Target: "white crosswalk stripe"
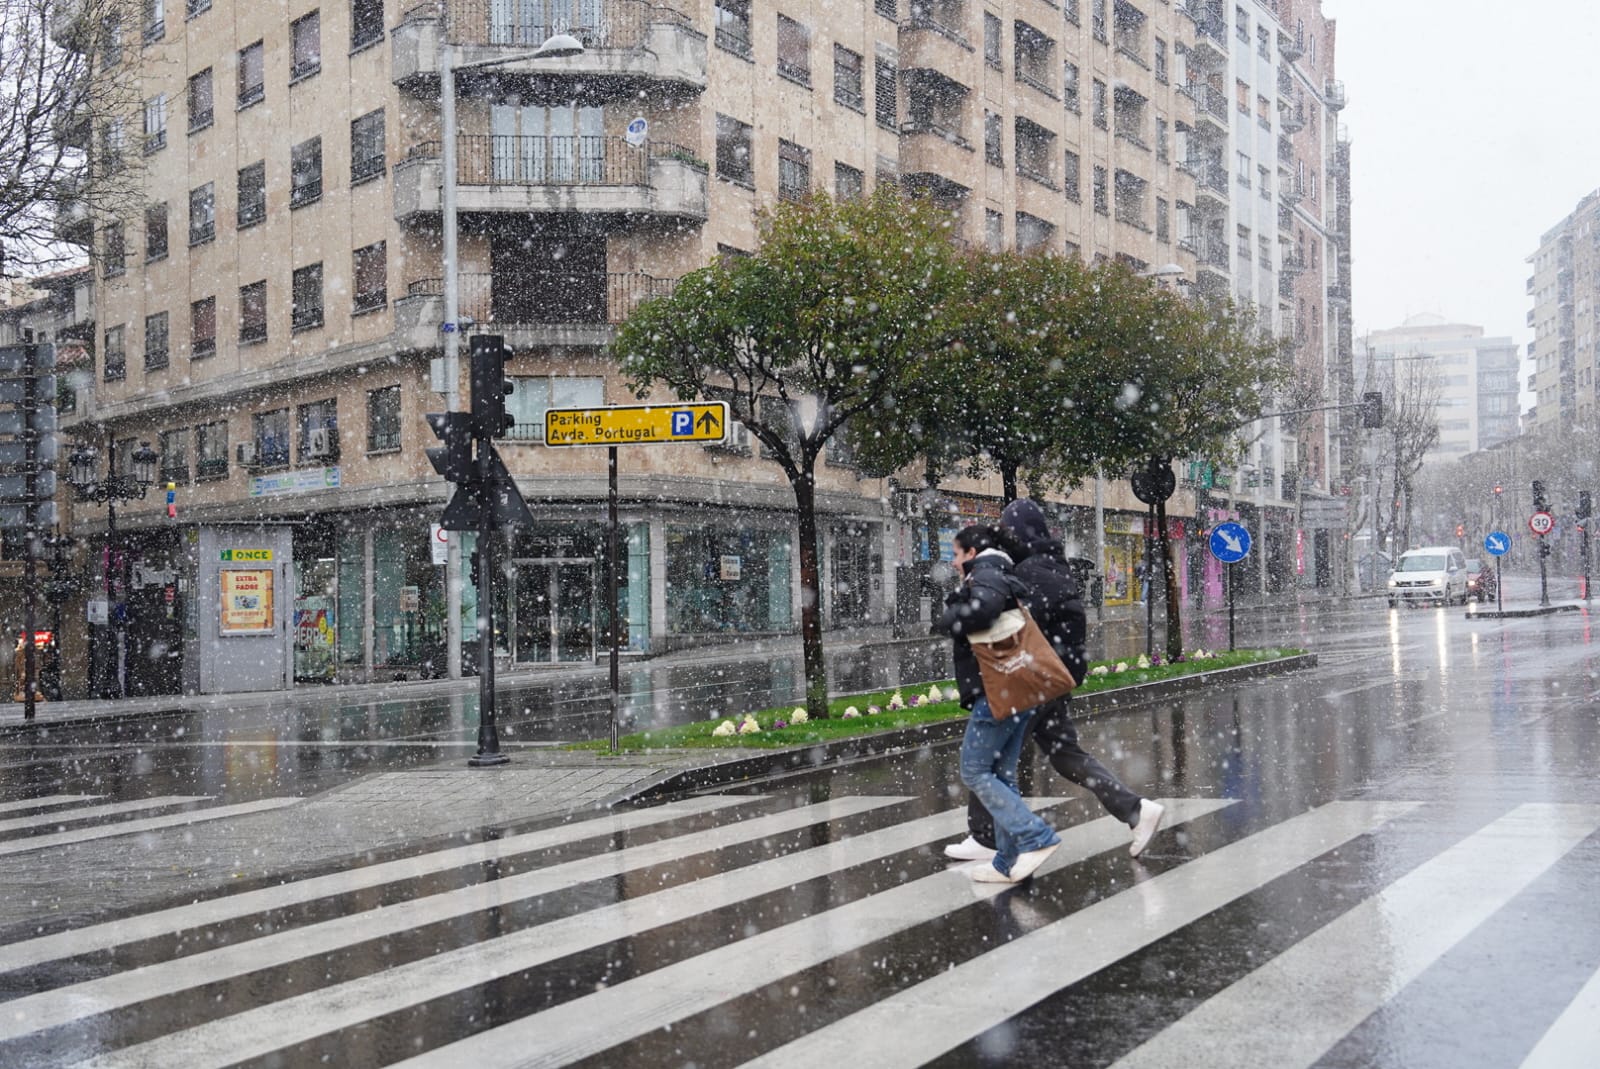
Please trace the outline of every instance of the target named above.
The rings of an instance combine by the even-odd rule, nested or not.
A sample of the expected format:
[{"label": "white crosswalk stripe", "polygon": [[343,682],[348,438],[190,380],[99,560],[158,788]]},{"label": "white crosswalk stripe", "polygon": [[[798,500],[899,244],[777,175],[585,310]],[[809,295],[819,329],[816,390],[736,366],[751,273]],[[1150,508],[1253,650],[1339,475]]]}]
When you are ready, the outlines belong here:
[{"label": "white crosswalk stripe", "polygon": [[0,802],[0,813],[13,812],[29,809],[64,805],[94,800],[103,796],[95,795],[63,794],[19,799]]},{"label": "white crosswalk stripe", "polygon": [[64,822],[87,820],[118,816],[122,814],[169,807],[208,800],[205,796],[161,796],[93,806],[72,808],[0,821],[0,833],[58,826]]},{"label": "white crosswalk stripe", "polygon": [[[197,809],[155,817],[121,821],[53,833],[32,835],[26,838],[0,841],[0,857],[96,840],[200,823],[272,810],[297,803],[297,797],[263,799],[251,802]],[[200,798],[181,797],[166,800],[163,804],[204,800]]]},{"label": "white crosswalk stripe", "polygon": [[[406,1059],[394,1044],[361,1061],[418,1067],[643,1064],[637,1051],[722,1035],[765,1036],[759,1015],[772,1012],[748,994],[827,974],[885,939],[914,940],[1003,888],[975,885],[931,852],[965,830],[965,813],[898,796],[846,796],[777,810],[769,798],[707,796],[358,867],[0,945],[0,971],[43,966],[0,1004],[0,1065],[223,1066],[256,1059],[286,1063],[373,1040],[370,1025],[418,1018],[468,1023],[451,1002],[498,987],[498,1024],[431,1036],[433,1047]],[[1324,871],[1331,858],[1363,858],[1367,843],[1420,822],[1423,802],[1337,801],[1273,822],[1223,799],[1167,799],[1169,849],[1190,834],[1208,845],[1198,852],[1158,853],[1157,871],[1105,888],[1085,906],[1068,895],[1026,929],[914,972],[879,992],[858,990],[766,1039],[750,1038],[747,1067],[919,1066],[972,1043],[1008,1034],[1004,1027],[1067,988],[1094,991],[1096,975],[1160,942],[1192,938],[1191,925],[1225,909],[1251,908],[1252,897],[1288,875]],[[1117,1069],[1176,1065],[1310,1067],[1486,924],[1519,906],[1519,899],[1600,827],[1600,806],[1524,803],[1460,831],[1114,1052]],[[1600,972],[1563,1007],[1553,1005],[1521,1069],[1588,1065],[1600,1035]],[[1122,867],[1129,829],[1107,816],[1061,829],[1063,844],[1036,878],[1042,889]],[[620,974],[601,978],[568,964],[639,938],[653,950]],[[176,936],[202,947],[212,926],[225,933],[212,948],[160,961],[166,943],[132,944]],[[426,929],[427,936],[388,966],[384,955],[361,950]],[[51,964],[130,947],[98,974]],[[196,996],[164,1033],[151,1001]],[[350,912],[330,916],[325,903],[301,918],[293,911],[344,893],[360,895]],[[586,841],[597,853],[540,858],[536,852]],[[502,927],[483,920],[516,905],[525,919]],[[313,988],[287,979],[334,972]],[[747,923],[780,901],[780,913],[764,924]],[[485,881],[482,866],[519,858]],[[518,982],[536,985],[516,1009]],[[846,893],[816,897],[838,878]],[[551,977],[574,990],[552,998]],[[723,933],[704,944],[686,931]]]}]

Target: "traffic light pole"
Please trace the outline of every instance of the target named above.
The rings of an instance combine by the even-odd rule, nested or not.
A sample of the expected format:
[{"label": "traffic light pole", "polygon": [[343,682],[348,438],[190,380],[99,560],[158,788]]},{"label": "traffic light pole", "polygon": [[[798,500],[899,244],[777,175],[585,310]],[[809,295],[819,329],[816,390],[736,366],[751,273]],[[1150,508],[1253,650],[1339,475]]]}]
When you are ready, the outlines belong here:
[{"label": "traffic light pole", "polygon": [[606,603],[609,622],[610,747],[614,753],[618,748],[620,701],[619,657],[620,653],[620,626],[617,595],[619,586],[618,458],[616,445],[608,448],[608,552],[606,573],[607,591]]},{"label": "traffic light pole", "polygon": [[478,522],[476,551],[479,580],[477,603],[479,706],[478,752],[467,761],[471,767],[485,767],[509,763],[509,757],[500,751],[496,718],[493,626],[494,524],[489,483],[491,446],[488,438],[477,440],[478,488]]},{"label": "traffic light pole", "polygon": [[[37,472],[38,454],[38,432],[30,426],[23,435],[26,491],[24,566],[25,605],[24,628],[24,720],[35,720],[38,685],[38,663],[35,638],[37,577],[36,568],[36,549],[38,545]],[[35,350],[30,346],[26,351],[23,373],[23,413],[28,417],[37,410],[38,396],[37,368],[35,364]]]}]

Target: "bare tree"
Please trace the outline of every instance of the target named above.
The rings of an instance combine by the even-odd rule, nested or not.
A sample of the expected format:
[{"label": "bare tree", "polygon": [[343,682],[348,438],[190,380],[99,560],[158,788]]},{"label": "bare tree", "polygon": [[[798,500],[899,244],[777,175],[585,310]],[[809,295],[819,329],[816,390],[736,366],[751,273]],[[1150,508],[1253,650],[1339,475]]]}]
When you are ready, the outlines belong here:
[{"label": "bare tree", "polygon": [[131,133],[140,117],[138,50],[123,47],[123,33],[137,7],[129,0],[0,0],[0,153],[0,277],[23,277],[82,260],[96,226],[125,216],[140,195],[139,155],[130,150]]},{"label": "bare tree", "polygon": [[[1383,392],[1387,409],[1381,450],[1386,456],[1393,496],[1387,531],[1390,543],[1401,548],[1411,545],[1416,476],[1422,467],[1424,457],[1437,443],[1439,436],[1437,410],[1441,392],[1440,378],[1431,361],[1414,355],[1395,358],[1388,370],[1377,377],[1377,388]],[[1396,544],[1395,538],[1403,526],[1403,540]]]}]

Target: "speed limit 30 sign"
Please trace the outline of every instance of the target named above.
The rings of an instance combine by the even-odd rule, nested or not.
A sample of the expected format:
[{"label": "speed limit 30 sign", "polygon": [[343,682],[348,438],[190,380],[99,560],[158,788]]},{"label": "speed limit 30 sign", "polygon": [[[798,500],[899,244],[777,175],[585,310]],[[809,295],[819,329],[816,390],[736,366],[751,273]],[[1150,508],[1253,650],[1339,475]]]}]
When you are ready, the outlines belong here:
[{"label": "speed limit 30 sign", "polygon": [[1552,513],[1541,511],[1532,514],[1529,519],[1528,524],[1531,531],[1536,535],[1542,536],[1550,533],[1556,524]]}]

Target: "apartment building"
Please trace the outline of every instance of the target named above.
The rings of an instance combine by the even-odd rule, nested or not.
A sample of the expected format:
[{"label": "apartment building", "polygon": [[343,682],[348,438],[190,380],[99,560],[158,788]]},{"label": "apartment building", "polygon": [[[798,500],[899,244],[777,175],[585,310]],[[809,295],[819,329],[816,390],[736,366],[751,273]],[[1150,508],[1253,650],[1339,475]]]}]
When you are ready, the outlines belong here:
[{"label": "apartment building", "polygon": [[1536,331],[1527,355],[1534,365],[1526,385],[1535,396],[1535,405],[1526,415],[1526,430],[1543,435],[1565,434],[1576,428],[1593,428],[1600,398],[1600,357],[1600,322],[1597,318],[1597,305],[1600,301],[1600,190],[1582,197],[1572,212],[1542,236],[1537,251],[1526,260],[1534,267],[1525,287],[1534,304],[1527,314],[1527,325]]},{"label": "apartment building", "polygon": [[[507,337],[517,423],[499,447],[537,519],[509,537],[507,573],[494,582],[500,654],[516,665],[590,660],[610,623],[600,591],[606,471],[599,451],[545,449],[539,439],[545,407],[632,401],[604,346],[631,309],[693,268],[756,246],[756,210],[819,188],[850,197],[887,183],[931,195],[956,216],[966,242],[1178,268],[1203,288],[1220,258],[1227,292],[1276,298],[1280,241],[1233,241],[1228,205],[1248,191],[1252,232],[1277,230],[1275,199],[1233,185],[1231,143],[1248,126],[1253,161],[1276,153],[1278,33],[1269,3],[1253,5],[1248,114],[1206,111],[1240,64],[1207,27],[1218,7],[1153,0],[945,0],[936,3],[697,0],[672,7],[633,0],[437,0],[291,0],[286,4],[130,3],[114,62],[139,65],[142,113],[93,133],[99,169],[137,158],[146,201],[79,228],[92,237],[97,309],[91,382],[67,423],[121,466],[146,441],[175,489],[175,519],[154,499],[118,510],[130,600],[148,609],[139,648],[181,650],[177,677],[144,679],[135,689],[240,689],[442,670],[448,578],[431,528],[449,491],[422,454],[432,440],[422,414],[445,407],[429,376],[444,324],[442,233],[445,182],[455,188],[461,326]],[[627,649],[644,654],[718,637],[787,633],[797,626],[800,597],[787,483],[738,432],[725,446],[620,450],[626,565],[616,611]],[[917,545],[890,481],[865,478],[835,449],[819,471],[825,625],[887,623]],[[1140,508],[1120,482],[1102,487],[1106,573],[1129,573],[1143,543]],[[259,562],[273,616],[231,629],[217,597],[225,560]],[[995,488],[978,481],[949,487],[954,522],[997,512]],[[453,48],[456,130],[443,131],[441,59]],[[556,31],[576,34],[586,51],[564,59],[531,55]],[[1061,520],[1082,536],[1091,500],[1088,490],[1062,505]],[[478,590],[460,576],[468,651]],[[88,508],[74,514],[75,531],[104,530]],[[455,174],[443,174],[443,137],[455,137]],[[1194,517],[1188,490],[1171,511]]]},{"label": "apartment building", "polygon": [[1437,380],[1439,439],[1424,459],[1429,463],[1457,460],[1466,455],[1491,448],[1518,436],[1519,356],[1515,342],[1509,337],[1487,337],[1482,326],[1450,322],[1439,316],[1424,314],[1411,317],[1398,327],[1371,332],[1361,340],[1359,358],[1364,374],[1380,381],[1406,381],[1414,370]]}]

